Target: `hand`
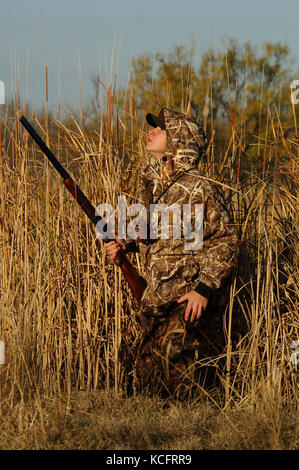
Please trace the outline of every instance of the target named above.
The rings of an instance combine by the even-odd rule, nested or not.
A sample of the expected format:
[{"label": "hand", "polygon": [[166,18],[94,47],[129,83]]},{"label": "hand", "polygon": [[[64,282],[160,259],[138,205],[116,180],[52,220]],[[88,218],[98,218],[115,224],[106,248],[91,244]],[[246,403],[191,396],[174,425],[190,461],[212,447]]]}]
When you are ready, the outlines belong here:
[{"label": "hand", "polygon": [[115,235],[115,240],[111,241],[108,243],[104,243],[104,246],[108,255],[109,255],[110,261],[114,261],[119,251],[124,251],[126,247],[126,245],[125,241],[119,238],[117,234],[113,234]]},{"label": "hand", "polygon": [[185,312],[184,317],[185,321],[189,321],[192,322],[199,319],[206,308],[208,303],[208,299],[195,291],[196,290],[191,290],[191,291],[179,298],[176,302],[180,303],[187,300],[188,302]]}]

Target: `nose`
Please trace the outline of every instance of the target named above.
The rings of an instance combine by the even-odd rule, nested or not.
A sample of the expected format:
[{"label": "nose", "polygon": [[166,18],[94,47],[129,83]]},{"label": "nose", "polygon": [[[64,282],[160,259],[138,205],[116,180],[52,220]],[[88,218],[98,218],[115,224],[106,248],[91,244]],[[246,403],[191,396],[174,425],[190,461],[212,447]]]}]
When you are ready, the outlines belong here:
[{"label": "nose", "polygon": [[150,129],[149,134],[152,136],[156,135],[161,129],[162,128],[157,127],[155,128]]}]

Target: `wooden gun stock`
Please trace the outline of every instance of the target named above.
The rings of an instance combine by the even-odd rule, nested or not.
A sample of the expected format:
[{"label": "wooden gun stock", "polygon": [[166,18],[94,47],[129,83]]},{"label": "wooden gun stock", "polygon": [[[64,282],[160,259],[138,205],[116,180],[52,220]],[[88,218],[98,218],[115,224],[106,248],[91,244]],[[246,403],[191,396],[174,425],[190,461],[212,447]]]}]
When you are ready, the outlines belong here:
[{"label": "wooden gun stock", "polygon": [[[95,226],[102,218],[96,214],[96,210],[69,174],[46,145],[25,117],[21,116],[20,121],[56,169],[60,174],[66,187],[75,199],[79,205]],[[115,259],[114,263],[121,268],[124,276],[138,303],[140,304],[143,292],[146,287],[146,281],[139,275],[137,271],[127,259],[125,255],[120,251]],[[112,241],[107,237],[102,240],[106,243]]]},{"label": "wooden gun stock", "polygon": [[126,257],[125,255],[121,253],[123,260],[120,267],[125,278],[129,286],[139,305],[141,304],[142,295],[147,285],[145,280],[139,274]]}]

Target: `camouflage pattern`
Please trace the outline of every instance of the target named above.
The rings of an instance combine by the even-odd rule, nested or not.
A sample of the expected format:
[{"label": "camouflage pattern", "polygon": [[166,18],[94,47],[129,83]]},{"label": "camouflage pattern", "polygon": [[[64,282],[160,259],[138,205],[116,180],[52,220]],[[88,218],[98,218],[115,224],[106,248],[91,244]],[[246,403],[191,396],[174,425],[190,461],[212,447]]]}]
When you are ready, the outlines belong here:
[{"label": "camouflage pattern", "polygon": [[[139,199],[147,208],[149,221],[150,213],[150,204],[179,204],[204,205],[203,244],[200,249],[190,250],[185,249],[185,239],[163,239],[159,238],[150,244],[140,241],[139,246],[143,278],[148,282],[142,298],[142,305],[139,317],[143,335],[136,361],[137,373],[146,383],[150,379],[164,384],[165,388],[172,391],[177,387],[187,370],[191,371],[194,360],[194,352],[200,348],[199,338],[202,319],[192,323],[187,322],[183,319],[187,303],[177,304],[176,300],[193,289],[200,283],[216,292],[218,299],[233,266],[237,243],[237,236],[224,205],[224,200],[217,186],[203,176],[206,168],[205,161],[206,136],[200,126],[191,117],[166,108],[162,108],[167,134],[166,153],[163,159],[149,156],[141,170]],[[170,227],[175,222],[170,219]],[[202,318],[208,313],[204,312]]]},{"label": "camouflage pattern", "polygon": [[177,204],[181,205],[190,203],[193,208],[195,204],[204,204],[203,246],[197,250],[185,250],[185,239],[159,239],[150,245],[140,242],[139,247],[144,276],[147,282],[148,286],[143,295],[142,303],[144,307],[152,307],[154,312],[159,316],[159,307],[177,299],[191,290],[200,282],[213,289],[220,289],[222,280],[228,276],[233,265],[237,242],[237,237],[226,210],[222,196],[216,185],[205,179],[203,172],[205,165],[203,161],[206,142],[204,132],[193,119],[185,115],[163,107],[167,136],[166,160],[150,156],[141,170],[141,188],[139,200],[148,207],[148,220],[149,218],[149,205],[163,203],[168,205]]},{"label": "camouflage pattern", "polygon": [[[164,315],[157,317],[150,331],[142,337],[136,359],[136,369],[137,375],[141,381],[143,386],[149,389],[154,385],[155,389],[165,390],[170,393],[179,392],[178,387],[182,393],[184,386],[190,389],[190,381],[194,380],[194,352],[200,344],[196,336],[196,325],[190,322],[184,322],[183,317],[184,311],[186,307],[185,303],[164,310]],[[144,331],[146,331],[148,325],[144,325],[148,317],[140,315],[141,326],[145,327]]]},{"label": "camouflage pattern", "polygon": [[224,342],[224,335],[221,316],[213,315],[214,304],[212,300],[201,318],[193,322],[185,321],[184,317],[187,301],[180,304],[175,302],[167,307],[161,309],[161,316],[156,316],[150,330],[148,330],[148,322],[149,316],[141,312],[139,319],[143,332],[139,345],[134,357],[136,374],[141,385],[148,390],[161,391],[186,397],[197,387],[198,373],[200,369],[196,367],[196,352],[198,358],[212,357],[221,353]]}]

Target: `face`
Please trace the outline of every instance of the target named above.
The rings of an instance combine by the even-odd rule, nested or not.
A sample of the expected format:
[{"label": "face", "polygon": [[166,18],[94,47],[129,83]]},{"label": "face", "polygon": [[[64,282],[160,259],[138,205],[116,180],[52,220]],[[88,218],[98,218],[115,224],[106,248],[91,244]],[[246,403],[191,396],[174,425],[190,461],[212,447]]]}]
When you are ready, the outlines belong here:
[{"label": "face", "polygon": [[164,156],[166,151],[166,130],[164,130],[158,127],[150,129],[146,149],[150,154],[158,158],[160,158]]}]

